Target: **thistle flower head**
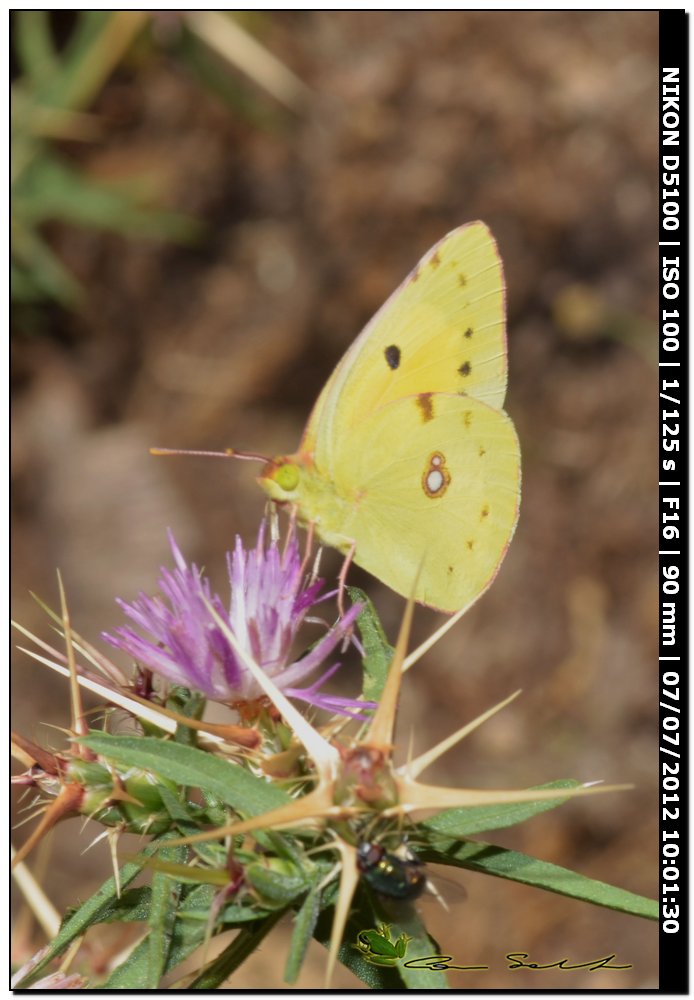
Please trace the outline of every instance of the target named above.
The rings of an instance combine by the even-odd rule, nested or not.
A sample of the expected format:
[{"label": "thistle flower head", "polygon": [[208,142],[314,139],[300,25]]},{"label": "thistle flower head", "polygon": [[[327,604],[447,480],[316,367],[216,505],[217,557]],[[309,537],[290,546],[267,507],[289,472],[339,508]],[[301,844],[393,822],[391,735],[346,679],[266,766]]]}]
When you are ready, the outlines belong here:
[{"label": "thistle flower head", "polygon": [[365,702],[324,695],[319,688],[338,667],[334,664],[306,689],[294,686],[316,671],[350,631],[361,606],[354,606],[303,657],[293,659],[293,646],[299,630],[310,610],[328,595],[320,595],[324,582],[318,579],[304,586],[298,543],[292,535],[281,553],[276,539],[266,544],[266,523],[262,521],[255,548],[246,551],[238,536],[234,550],[227,558],[231,596],[228,611],[198,567],[187,563],[169,531],[169,539],[175,563],[173,571],[162,567],[159,583],[161,596],[150,597],[142,592],[134,602],[117,601],[139,631],[126,626],[102,635],[107,642],[131,655],[137,662],[174,683],[197,690],[211,699],[227,703],[249,702],[261,697],[264,693],[213,616],[210,607],[227,624],[238,646],[287,694],[315,706],[350,715]]}]

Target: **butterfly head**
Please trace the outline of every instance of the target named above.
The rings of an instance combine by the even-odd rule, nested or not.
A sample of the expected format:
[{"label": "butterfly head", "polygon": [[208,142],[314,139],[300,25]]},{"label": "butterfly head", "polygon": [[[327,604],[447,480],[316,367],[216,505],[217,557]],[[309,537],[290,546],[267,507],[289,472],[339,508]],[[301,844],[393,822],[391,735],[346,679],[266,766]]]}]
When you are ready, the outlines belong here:
[{"label": "butterfly head", "polygon": [[279,503],[294,502],[299,499],[299,490],[302,476],[300,467],[292,458],[280,457],[267,462],[257,480],[264,490],[272,500]]}]

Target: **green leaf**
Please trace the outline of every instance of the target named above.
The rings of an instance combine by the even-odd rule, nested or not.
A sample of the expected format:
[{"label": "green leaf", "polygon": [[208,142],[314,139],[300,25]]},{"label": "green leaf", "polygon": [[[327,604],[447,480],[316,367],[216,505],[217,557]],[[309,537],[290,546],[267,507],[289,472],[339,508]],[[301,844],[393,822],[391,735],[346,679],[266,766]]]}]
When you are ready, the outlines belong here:
[{"label": "green leaf", "polygon": [[[191,836],[198,832],[200,828],[191,815],[188,809],[163,783],[159,788],[162,802],[172,820],[176,825],[182,836]],[[195,853],[214,866],[219,862],[219,850],[217,845],[202,842],[195,845]],[[218,825],[223,825],[225,817],[221,816]]]},{"label": "green leaf", "polygon": [[260,894],[262,900],[270,905],[279,905],[284,907],[307,889],[307,875],[292,864],[278,859],[267,859],[265,862],[261,861],[247,865],[245,869],[245,876],[256,892]]},{"label": "green leaf", "polygon": [[140,767],[185,786],[194,787],[210,792],[233,808],[251,817],[286,804],[290,797],[275,785],[253,775],[242,767],[202,750],[151,737],[122,736],[93,732],[78,741],[102,756],[125,767]]},{"label": "green leaf", "polygon": [[[187,921],[197,918],[200,912],[204,912],[208,916],[215,896],[218,890],[213,885],[200,885],[188,890],[179,908],[179,916]],[[167,961],[167,971],[172,967],[171,962]]]},{"label": "green leaf", "polygon": [[364,592],[357,588],[348,586],[347,590],[352,603],[363,603],[364,607],[357,620],[364,652],[364,675],[362,696],[365,700],[378,701],[384,688],[394,649],[388,643],[379,618],[372,603]]},{"label": "green leaf", "polygon": [[556,865],[513,851],[482,842],[450,841],[433,847],[426,846],[418,849],[418,856],[424,861],[465,868],[530,885],[555,893],[626,913],[654,920],[658,919],[658,902],[588,877]]},{"label": "green leaf", "polygon": [[115,968],[106,980],[99,988],[103,990],[126,990],[139,991],[147,988],[150,953],[149,948],[149,935],[147,935],[121,964]]},{"label": "green leaf", "polygon": [[[183,687],[174,687],[170,692],[166,703],[166,707],[175,711],[186,718],[197,720],[201,720],[206,704],[206,698],[198,692],[193,692]],[[197,731],[179,722],[174,735],[175,742],[197,747]]]},{"label": "green leaf", "polygon": [[318,876],[316,878],[295,917],[293,930],[284,975],[285,982],[291,984],[295,982],[301,969],[309,943],[313,935],[320,910],[320,893]]},{"label": "green leaf", "polygon": [[204,815],[205,822],[213,826],[221,826],[227,821],[226,812],[222,804],[217,797],[208,793],[203,791],[202,796],[204,802],[204,806],[197,806],[196,815]]},{"label": "green leaf", "polygon": [[273,830],[268,830],[264,832],[269,848],[281,858],[288,862],[292,862],[297,868],[302,869],[307,868],[307,861],[304,853],[297,845],[298,842],[293,838],[277,831]]},{"label": "green leaf", "polygon": [[[207,921],[214,896],[214,889],[209,886],[201,886],[191,889],[184,889],[182,893],[185,897],[180,905],[178,915],[181,919],[176,920],[170,945],[166,959],[164,974],[168,973],[200,946],[204,943],[207,925]],[[146,989],[145,985],[149,977],[150,939],[148,934],[138,945],[123,963],[112,973],[99,989],[118,989],[138,991]],[[187,919],[190,913],[197,914],[199,910],[205,912],[205,920]]]},{"label": "green leaf", "polygon": [[[444,811],[422,822],[420,826],[432,831],[457,838],[485,831],[513,826],[545,811],[555,808],[568,800],[566,799],[522,803],[502,804],[490,806],[455,808]],[[538,786],[538,790],[563,788],[572,789],[582,784],[572,779],[562,779]]]},{"label": "green leaf", "polygon": [[[103,914],[110,914],[117,899],[117,886],[114,878],[110,878],[101,886],[97,892],[63,923],[57,935],[51,943],[46,953],[27,979],[19,985],[23,988],[38,977],[38,975],[52,959],[60,955],[75,938],[85,933],[91,925],[101,922]],[[150,843],[141,853],[141,857],[123,866],[120,871],[120,885],[123,889],[140,873],[147,857],[156,854],[159,848],[159,841]]]},{"label": "green leaf", "polygon": [[[188,890],[182,903],[179,908],[179,918],[176,922],[173,939],[170,947],[165,970],[167,974],[180,963],[195,948],[204,941],[206,930],[211,908],[218,890],[211,886],[203,885]],[[194,918],[202,911],[205,913],[205,922],[200,922]]]},{"label": "green leaf", "polygon": [[[172,939],[182,885],[164,872],[155,870],[152,881],[151,910],[149,917],[150,932],[149,937],[149,960],[147,972],[147,985],[143,988],[153,990],[159,987]],[[187,859],[188,851],[184,846],[163,847],[160,853],[160,860],[180,865]]]},{"label": "green leaf", "polygon": [[[174,941],[167,965],[167,972],[173,967],[172,955],[181,936],[180,926],[203,923],[206,927],[210,921],[210,914],[219,890],[212,885],[200,885],[191,891],[179,910],[180,921],[177,925]],[[215,933],[239,927],[245,924],[256,922],[274,914],[276,910],[263,908],[259,903],[246,895],[243,903],[235,902],[223,905],[215,920]]]},{"label": "green leaf", "polygon": [[29,164],[15,184],[13,192],[13,209],[17,217],[26,225],[35,225],[51,220],[59,220],[86,227],[105,229],[122,235],[165,240],[190,241],[200,234],[200,225],[194,220],[176,212],[164,210],[155,204],[156,191],[154,183],[143,177],[129,180],[118,185],[101,183],[78,171],[57,156],[46,151]]},{"label": "green leaf", "polygon": [[115,899],[112,905],[106,906],[99,914],[98,923],[133,922],[147,922],[151,907],[151,888],[147,886],[142,886],[124,891],[120,897]]},{"label": "green leaf", "polygon": [[190,812],[187,804],[183,803],[165,784],[160,785],[160,799],[170,817],[177,825],[186,827],[186,834],[195,832],[195,825],[193,817]]},{"label": "green leaf", "polygon": [[55,69],[56,63],[56,53],[50,26],[49,12],[42,10],[21,10],[16,12],[14,38],[18,62],[21,70],[36,86],[48,79]]},{"label": "green leaf", "polygon": [[17,220],[13,219],[11,291],[13,299],[18,302],[34,302],[46,297],[53,298],[65,306],[74,306],[78,304],[82,296],[82,289],[40,235],[31,229],[18,225]]},{"label": "green leaf", "polygon": [[141,12],[127,11],[80,11],[75,27],[60,57],[59,67],[37,94],[41,101],[53,106],[71,108],[75,110],[86,108],[96,96],[141,29],[145,19]]},{"label": "green leaf", "polygon": [[[275,907],[266,908],[256,901],[251,904],[245,904],[232,903],[222,909],[218,918],[220,929],[224,930],[236,927],[262,919],[275,912]],[[191,914],[191,917],[196,919],[202,916],[201,914]],[[204,914],[205,918],[209,917],[209,913]]]},{"label": "green leaf", "polygon": [[243,927],[231,944],[189,985],[188,990],[207,990],[216,989],[222,985],[225,981],[262,942],[284,913],[283,909],[265,918],[256,927],[250,928]]}]

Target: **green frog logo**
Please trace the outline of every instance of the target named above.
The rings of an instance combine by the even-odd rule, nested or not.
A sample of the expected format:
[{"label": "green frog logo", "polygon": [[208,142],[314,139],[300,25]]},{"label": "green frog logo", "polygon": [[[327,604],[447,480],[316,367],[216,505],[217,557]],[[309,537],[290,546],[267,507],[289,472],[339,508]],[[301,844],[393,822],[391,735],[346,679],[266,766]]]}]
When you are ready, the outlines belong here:
[{"label": "green frog logo", "polygon": [[361,930],[357,936],[357,943],[353,947],[360,952],[365,961],[371,964],[379,966],[394,966],[406,956],[408,942],[412,939],[403,932],[394,942],[391,937],[390,926],[385,924],[380,924],[377,929]]}]

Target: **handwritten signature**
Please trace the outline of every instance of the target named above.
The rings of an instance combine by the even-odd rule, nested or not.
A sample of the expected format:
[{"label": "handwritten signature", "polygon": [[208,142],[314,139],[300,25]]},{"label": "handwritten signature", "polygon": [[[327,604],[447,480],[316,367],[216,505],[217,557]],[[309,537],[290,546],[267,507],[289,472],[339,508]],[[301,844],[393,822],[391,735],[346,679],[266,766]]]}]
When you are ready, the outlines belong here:
[{"label": "handwritten signature", "polygon": [[[614,965],[610,964],[617,956],[612,954],[582,963],[570,964],[568,959],[564,958],[554,962],[543,964],[527,961],[530,953],[522,952],[506,953],[509,970],[526,969],[534,971],[544,971],[552,969],[558,969],[562,971],[568,971],[605,969],[615,971],[621,971],[633,968],[632,964],[622,965]],[[468,966],[453,964],[452,956],[440,954],[412,959],[403,963],[406,968],[437,971],[449,969],[464,971],[487,971],[490,967],[474,965]]]}]

